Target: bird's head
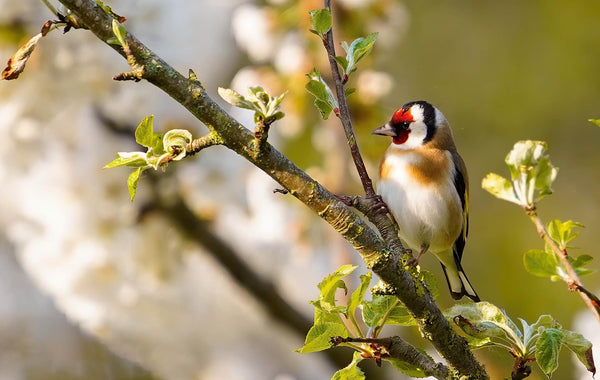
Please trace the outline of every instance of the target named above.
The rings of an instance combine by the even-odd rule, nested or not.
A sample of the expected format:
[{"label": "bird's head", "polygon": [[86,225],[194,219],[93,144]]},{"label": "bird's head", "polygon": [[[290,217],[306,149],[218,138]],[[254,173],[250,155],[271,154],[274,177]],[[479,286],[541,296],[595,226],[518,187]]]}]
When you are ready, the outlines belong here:
[{"label": "bird's head", "polygon": [[386,124],[374,130],[372,134],[384,135],[392,137],[393,145],[405,149],[414,149],[426,144],[434,139],[438,130],[447,127],[448,123],[443,115],[436,107],[425,101],[414,101],[405,104],[400,108],[395,111],[390,121]]}]

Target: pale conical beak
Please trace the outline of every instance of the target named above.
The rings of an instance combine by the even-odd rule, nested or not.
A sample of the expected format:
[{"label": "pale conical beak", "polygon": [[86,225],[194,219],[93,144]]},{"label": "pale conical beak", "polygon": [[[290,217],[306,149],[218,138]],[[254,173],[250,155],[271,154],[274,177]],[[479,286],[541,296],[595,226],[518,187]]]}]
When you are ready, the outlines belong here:
[{"label": "pale conical beak", "polygon": [[397,133],[395,132],[394,128],[391,127],[389,123],[388,123],[384,125],[374,130],[373,130],[371,134],[384,135],[386,136],[397,137]]}]

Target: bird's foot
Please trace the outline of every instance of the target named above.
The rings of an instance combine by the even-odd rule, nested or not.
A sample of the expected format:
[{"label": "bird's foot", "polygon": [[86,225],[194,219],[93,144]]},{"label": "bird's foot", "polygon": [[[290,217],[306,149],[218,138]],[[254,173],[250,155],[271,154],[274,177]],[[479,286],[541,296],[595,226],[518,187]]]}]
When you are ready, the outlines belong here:
[{"label": "bird's foot", "polygon": [[377,195],[367,198],[369,200],[370,204],[368,209],[368,213],[371,214],[376,213],[374,214],[381,213],[389,213],[389,210],[386,204],[380,195],[376,194]]}]

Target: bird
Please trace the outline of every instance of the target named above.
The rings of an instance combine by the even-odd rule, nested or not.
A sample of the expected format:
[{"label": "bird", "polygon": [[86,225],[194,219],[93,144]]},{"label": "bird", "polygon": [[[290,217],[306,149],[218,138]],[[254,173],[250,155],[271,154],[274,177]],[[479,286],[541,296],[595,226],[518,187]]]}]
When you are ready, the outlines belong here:
[{"label": "bird", "polygon": [[422,256],[427,252],[434,254],[441,263],[452,297],[457,300],[465,295],[477,303],[481,300],[469,281],[461,265],[462,258],[468,232],[469,195],[467,170],[464,162],[457,150],[449,123],[440,110],[426,101],[408,102],[394,112],[390,121],[371,133],[391,137],[392,141],[380,163],[379,178],[376,187],[379,195],[398,224],[400,238],[410,250],[418,252],[417,258],[409,260],[408,265],[417,265]]}]

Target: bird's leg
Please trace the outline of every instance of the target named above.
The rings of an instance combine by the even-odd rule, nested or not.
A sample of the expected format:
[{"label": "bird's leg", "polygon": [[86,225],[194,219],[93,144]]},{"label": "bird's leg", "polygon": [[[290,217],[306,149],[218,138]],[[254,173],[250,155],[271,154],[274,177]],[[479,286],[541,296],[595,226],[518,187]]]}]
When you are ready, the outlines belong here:
[{"label": "bird's leg", "polygon": [[408,266],[416,266],[418,265],[421,258],[427,251],[429,249],[429,245],[427,244],[423,244],[419,253],[415,259],[414,257],[410,259],[406,262],[407,267]]}]

